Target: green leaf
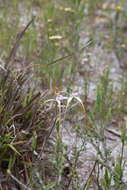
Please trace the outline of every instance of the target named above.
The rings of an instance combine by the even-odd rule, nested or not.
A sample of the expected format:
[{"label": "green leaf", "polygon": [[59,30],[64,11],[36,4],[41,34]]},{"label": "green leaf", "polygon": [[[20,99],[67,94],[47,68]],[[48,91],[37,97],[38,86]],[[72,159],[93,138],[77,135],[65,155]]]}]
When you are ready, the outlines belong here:
[{"label": "green leaf", "polygon": [[7,146],[11,148],[14,152],[20,156],[21,156],[21,155],[12,144],[7,144]]}]

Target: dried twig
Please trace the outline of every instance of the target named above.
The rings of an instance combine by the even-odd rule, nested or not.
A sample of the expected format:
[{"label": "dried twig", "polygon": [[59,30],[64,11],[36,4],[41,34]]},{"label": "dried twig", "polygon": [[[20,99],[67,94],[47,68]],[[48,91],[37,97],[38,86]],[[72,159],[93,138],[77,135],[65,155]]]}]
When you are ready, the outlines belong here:
[{"label": "dried twig", "polygon": [[24,190],[31,190],[31,188],[30,188],[17,179],[9,170],[7,172],[11,178],[24,188]]},{"label": "dried twig", "polygon": [[83,190],[85,190],[90,179],[95,169],[96,165],[98,161],[99,160],[95,160],[93,167],[90,173],[86,182],[83,187]]},{"label": "dried twig", "polygon": [[48,139],[52,133],[52,132],[55,127],[57,121],[57,117],[54,118],[56,119],[54,119],[52,124],[51,127],[51,128],[48,134],[45,136],[44,141],[42,145],[41,152],[38,157],[39,161],[40,160],[42,159],[42,155],[44,150],[45,145]]},{"label": "dried twig", "polygon": [[34,20],[34,16],[25,27],[22,31],[17,34],[16,41],[12,49],[11,50],[9,57],[8,56],[5,66],[5,69],[14,58],[16,54],[18,48],[21,40],[23,37],[26,31],[32,23]]}]

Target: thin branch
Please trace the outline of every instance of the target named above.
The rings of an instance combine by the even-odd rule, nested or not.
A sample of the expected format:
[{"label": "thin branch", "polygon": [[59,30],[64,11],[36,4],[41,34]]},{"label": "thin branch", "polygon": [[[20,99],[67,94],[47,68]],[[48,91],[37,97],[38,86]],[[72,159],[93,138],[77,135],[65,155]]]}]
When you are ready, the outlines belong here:
[{"label": "thin branch", "polygon": [[17,179],[14,175],[13,176],[9,170],[8,172],[9,176],[20,185],[25,189],[23,190],[31,190],[31,188],[30,188]]},{"label": "thin branch", "polygon": [[13,60],[16,54],[18,48],[20,44],[20,42],[24,35],[26,31],[33,22],[34,20],[34,16],[25,27],[22,31],[17,34],[16,41],[12,49],[11,50],[9,57],[8,57],[5,65],[5,69],[7,67],[9,63]]},{"label": "thin branch", "polygon": [[86,182],[83,187],[83,190],[85,190],[89,181],[89,180],[91,177],[95,169],[96,165],[98,161],[99,160],[96,160],[90,173]]},{"label": "thin branch", "polygon": [[44,150],[45,146],[45,145],[53,130],[56,124],[57,118],[56,116],[51,126],[51,128],[48,134],[45,136],[44,141],[42,145],[41,152],[38,158],[40,161],[42,158],[42,154]]}]

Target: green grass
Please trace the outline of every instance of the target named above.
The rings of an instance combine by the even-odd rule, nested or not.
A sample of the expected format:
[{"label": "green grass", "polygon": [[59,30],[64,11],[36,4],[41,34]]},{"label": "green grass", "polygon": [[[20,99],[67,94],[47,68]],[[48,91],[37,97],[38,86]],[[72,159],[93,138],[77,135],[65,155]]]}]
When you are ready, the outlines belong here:
[{"label": "green grass", "polygon": [[[35,1],[31,0],[20,3],[16,0],[2,2],[0,6],[0,24],[1,28],[0,39],[0,131],[0,190],[6,189],[49,190],[88,190],[93,186],[97,189],[109,190],[113,188],[117,189],[124,190],[125,182],[123,181],[125,161],[124,154],[127,139],[126,132],[126,109],[127,83],[126,70],[123,69],[118,89],[115,86],[115,82],[111,77],[111,68],[107,68],[96,80],[94,97],[89,97],[90,86],[92,80],[88,70],[89,62],[86,62],[83,70],[81,62],[84,55],[84,51],[90,53],[89,61],[92,55],[93,46],[97,44],[102,43],[103,48],[110,52],[115,52],[116,56],[122,62],[123,49],[126,49],[125,20],[126,22],[126,1],[121,1],[117,4],[111,3],[111,5],[102,2],[98,0],[94,1],[76,0],[65,0],[61,1],[57,0],[52,1],[40,0]],[[118,155],[114,161],[112,155],[113,149],[109,148],[105,135],[105,131],[111,128],[107,127],[114,124],[120,131],[119,138],[121,147]],[[85,180],[83,182],[80,169],[86,165],[81,161],[87,151],[87,146],[88,142],[96,152],[96,156],[92,161],[92,165]],[[77,80],[76,75],[80,76],[81,72],[85,83],[80,85],[83,92],[80,98],[75,89]],[[105,31],[97,33],[94,23],[103,21],[103,18],[109,22]],[[86,32],[84,37],[88,41],[81,45],[81,34],[84,30]],[[65,143],[65,138],[69,133],[72,135],[69,143]],[[22,25],[21,18],[24,15],[27,19]],[[109,14],[113,14],[116,16],[108,18]],[[104,36],[108,34],[108,41]],[[73,143],[73,135],[76,137]],[[87,162],[87,157],[83,162]],[[118,45],[117,53],[115,50]]]}]

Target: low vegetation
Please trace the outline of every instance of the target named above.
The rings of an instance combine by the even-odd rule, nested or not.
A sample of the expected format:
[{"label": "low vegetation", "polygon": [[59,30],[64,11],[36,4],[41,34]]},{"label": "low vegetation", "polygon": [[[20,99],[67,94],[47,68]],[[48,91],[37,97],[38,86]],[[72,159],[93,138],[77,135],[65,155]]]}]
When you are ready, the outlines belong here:
[{"label": "low vegetation", "polygon": [[[109,1],[65,0],[61,1],[57,0],[51,1],[47,0],[27,1],[18,2],[17,0],[7,1],[0,0],[0,23],[1,27],[0,40],[0,189],[3,190],[68,190],[89,190],[93,189],[102,190],[109,190],[118,189],[123,190],[127,188],[126,177],[126,159],[127,127],[126,108],[127,102],[126,98],[127,94],[126,57],[126,13],[127,3],[123,0],[116,2],[108,0]],[[115,65],[106,61],[106,65],[96,59],[101,55],[100,47],[103,55],[106,51],[110,58],[113,54],[116,60]],[[115,74],[118,72],[117,80],[115,80]],[[97,57],[93,54],[96,49]]]}]

